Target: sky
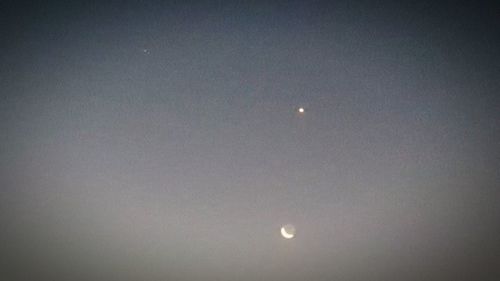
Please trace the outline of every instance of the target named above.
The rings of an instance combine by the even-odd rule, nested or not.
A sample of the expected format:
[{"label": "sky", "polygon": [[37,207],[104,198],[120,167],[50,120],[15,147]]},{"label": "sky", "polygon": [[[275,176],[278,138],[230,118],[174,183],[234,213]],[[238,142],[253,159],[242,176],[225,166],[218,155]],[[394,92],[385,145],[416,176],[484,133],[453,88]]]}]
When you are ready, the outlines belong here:
[{"label": "sky", "polygon": [[[213,1],[47,1],[41,2],[1,1],[0,12],[0,269],[11,280],[138,280],[207,281],[384,280],[498,280],[500,276],[500,56],[499,9],[489,2],[476,1],[456,3],[435,1],[408,3],[397,1]],[[297,229],[293,239],[283,239],[279,229],[289,223]]]}]

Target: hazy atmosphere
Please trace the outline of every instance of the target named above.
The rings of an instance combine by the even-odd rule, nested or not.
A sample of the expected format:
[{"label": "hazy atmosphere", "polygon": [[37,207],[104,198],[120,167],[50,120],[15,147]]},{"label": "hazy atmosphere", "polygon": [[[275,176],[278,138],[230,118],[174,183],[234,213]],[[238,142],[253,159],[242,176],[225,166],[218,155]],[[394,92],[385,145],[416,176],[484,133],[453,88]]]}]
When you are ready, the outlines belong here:
[{"label": "hazy atmosphere", "polygon": [[104,280],[229,281],[500,280],[500,9],[487,2],[460,3],[383,1],[104,1],[0,1],[0,270],[7,280]]}]

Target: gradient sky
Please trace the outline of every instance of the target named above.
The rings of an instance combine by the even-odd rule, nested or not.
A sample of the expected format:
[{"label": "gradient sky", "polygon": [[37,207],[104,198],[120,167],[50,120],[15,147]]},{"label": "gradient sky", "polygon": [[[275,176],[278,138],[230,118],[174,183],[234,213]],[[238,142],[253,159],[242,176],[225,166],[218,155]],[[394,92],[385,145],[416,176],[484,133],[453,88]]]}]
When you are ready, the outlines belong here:
[{"label": "gradient sky", "polygon": [[[409,4],[379,1],[196,2],[177,1],[86,3],[1,1],[0,8],[0,265],[12,280],[109,280],[113,277],[134,280],[285,281],[306,280],[500,280],[500,53],[499,10],[486,2],[455,5],[432,2]],[[280,236],[280,227],[290,222],[298,230],[295,238],[287,241]],[[307,111],[302,115],[295,111],[302,106]]]}]

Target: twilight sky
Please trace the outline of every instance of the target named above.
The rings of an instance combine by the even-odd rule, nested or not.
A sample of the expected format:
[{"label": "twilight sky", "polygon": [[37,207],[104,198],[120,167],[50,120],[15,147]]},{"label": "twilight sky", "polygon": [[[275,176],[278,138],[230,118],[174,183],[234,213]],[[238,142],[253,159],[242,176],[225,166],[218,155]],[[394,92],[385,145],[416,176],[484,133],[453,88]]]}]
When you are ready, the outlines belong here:
[{"label": "twilight sky", "polygon": [[[0,2],[0,267],[11,280],[170,280],[174,281],[419,280],[498,280],[500,276],[500,54],[499,9],[489,3],[441,4],[434,1],[411,4],[380,1],[205,1],[116,1],[106,4],[90,1]],[[296,237],[286,241],[280,234],[280,226],[290,223],[296,227]],[[299,107],[305,107],[305,114],[296,113]]]}]

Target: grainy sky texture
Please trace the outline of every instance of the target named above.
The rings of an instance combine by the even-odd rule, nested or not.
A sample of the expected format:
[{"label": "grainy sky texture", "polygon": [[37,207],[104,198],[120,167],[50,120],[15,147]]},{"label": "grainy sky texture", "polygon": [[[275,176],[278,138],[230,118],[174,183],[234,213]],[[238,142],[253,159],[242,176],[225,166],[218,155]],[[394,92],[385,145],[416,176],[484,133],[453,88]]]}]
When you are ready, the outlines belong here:
[{"label": "grainy sky texture", "polygon": [[[278,1],[219,2],[167,1],[37,2],[1,1],[0,14],[0,267],[11,280],[170,280],[174,281],[417,280],[500,280],[500,99],[499,10],[489,3],[442,4],[434,1],[406,4],[401,1]],[[297,235],[289,241],[280,236],[281,225],[294,224]]]}]

